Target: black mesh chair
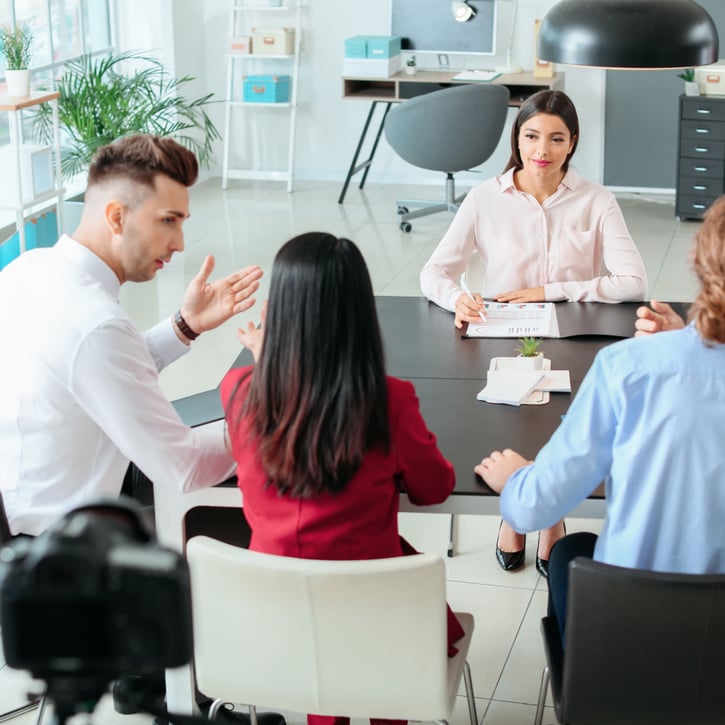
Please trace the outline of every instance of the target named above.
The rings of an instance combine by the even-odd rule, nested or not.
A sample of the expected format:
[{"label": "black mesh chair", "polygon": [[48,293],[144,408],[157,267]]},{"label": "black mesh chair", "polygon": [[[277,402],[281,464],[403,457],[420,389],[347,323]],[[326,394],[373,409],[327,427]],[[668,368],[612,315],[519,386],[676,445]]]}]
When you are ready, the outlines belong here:
[{"label": "black mesh chair", "polygon": [[549,683],[558,722],[594,725],[699,725],[725,723],[725,575],[693,575],[650,572],[607,565],[579,557],[570,566],[566,629],[566,647],[563,652],[557,622],[548,616],[541,621],[547,661],[543,674],[535,723],[540,725]]},{"label": "black mesh chair", "polygon": [[[387,141],[397,154],[413,166],[446,173],[445,202],[433,204],[430,200],[396,199],[401,231],[411,231],[410,220],[443,211],[455,212],[466,194],[456,197],[454,173],[473,168],[485,162],[496,149],[506,120],[510,92],[505,86],[469,84],[450,87],[410,99],[393,107],[386,117],[384,129]],[[408,211],[411,206],[424,207],[415,211]]]}]

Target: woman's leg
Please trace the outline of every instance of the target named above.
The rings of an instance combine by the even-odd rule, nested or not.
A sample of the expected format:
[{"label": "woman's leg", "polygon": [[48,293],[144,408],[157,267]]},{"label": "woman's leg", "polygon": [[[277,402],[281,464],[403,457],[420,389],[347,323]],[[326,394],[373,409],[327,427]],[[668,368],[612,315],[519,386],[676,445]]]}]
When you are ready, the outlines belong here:
[{"label": "woman's leg", "polygon": [[564,647],[564,637],[566,614],[568,579],[568,564],[578,556],[592,558],[597,537],[594,533],[586,532],[578,532],[566,536],[555,543],[550,553],[548,582],[549,590],[549,597],[548,614],[557,620],[562,641]]}]

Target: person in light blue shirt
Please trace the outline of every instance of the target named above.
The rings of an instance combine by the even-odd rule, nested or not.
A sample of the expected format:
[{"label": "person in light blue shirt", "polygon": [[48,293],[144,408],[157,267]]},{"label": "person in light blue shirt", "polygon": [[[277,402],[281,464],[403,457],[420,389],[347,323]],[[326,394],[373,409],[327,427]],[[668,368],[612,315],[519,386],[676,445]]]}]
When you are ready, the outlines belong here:
[{"label": "person in light blue shirt", "polygon": [[474,468],[500,496],[501,516],[518,532],[541,530],[560,520],[604,481],[606,492],[606,515],[600,537],[584,533],[568,535],[552,548],[549,573],[550,613],[558,619],[563,637],[566,607],[567,567],[570,560],[581,554],[609,564],[664,572],[707,573],[725,572],[725,312],[725,195],[710,208],[695,238],[691,262],[701,285],[686,327],[618,342],[601,350],[560,426],[532,463],[510,449],[493,452]]}]

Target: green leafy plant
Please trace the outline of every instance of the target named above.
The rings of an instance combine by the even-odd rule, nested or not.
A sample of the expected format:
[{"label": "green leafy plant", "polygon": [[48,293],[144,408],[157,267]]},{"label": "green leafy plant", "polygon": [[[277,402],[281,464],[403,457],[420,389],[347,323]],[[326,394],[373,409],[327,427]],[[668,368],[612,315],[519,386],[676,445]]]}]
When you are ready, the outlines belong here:
[{"label": "green leafy plant", "polygon": [[33,39],[32,31],[28,25],[12,27],[4,27],[0,29],[0,42],[5,60],[7,70],[24,70],[28,69],[31,57],[30,50]]},{"label": "green leafy plant", "polygon": [[677,77],[680,78],[686,82],[695,82],[695,72],[694,68],[690,68],[682,71],[681,73],[677,74]]},{"label": "green leafy plant", "polygon": [[[183,94],[183,88],[193,77],[176,78],[170,75],[159,60],[131,51],[102,57],[83,56],[68,63],[55,85],[59,93],[58,110],[61,133],[61,169],[64,177],[69,178],[86,170],[97,148],[123,136],[139,133],[147,133],[159,136],[171,136],[196,154],[202,167],[209,167],[213,161],[213,142],[221,136],[205,110],[212,101],[212,93],[190,101]],[[49,144],[53,134],[51,104],[43,104],[33,118],[34,131]],[[123,72],[122,65],[130,61],[135,69],[128,73]]]},{"label": "green leafy plant", "polygon": [[523,337],[519,339],[519,345],[514,349],[523,357],[534,357],[538,355],[540,351],[539,348],[543,341],[542,339],[531,337]]},{"label": "green leafy plant", "polygon": [[410,55],[412,56],[409,56],[406,62],[406,65],[410,67],[416,67],[416,59],[415,55]]}]

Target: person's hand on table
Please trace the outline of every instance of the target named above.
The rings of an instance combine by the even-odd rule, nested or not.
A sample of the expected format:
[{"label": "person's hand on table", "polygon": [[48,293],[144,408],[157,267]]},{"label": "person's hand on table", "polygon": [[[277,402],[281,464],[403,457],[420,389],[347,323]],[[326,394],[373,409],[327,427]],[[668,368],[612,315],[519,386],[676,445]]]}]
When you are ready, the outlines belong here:
[{"label": "person's hand on table", "polygon": [[497,493],[501,493],[509,478],[513,473],[521,468],[532,464],[532,461],[528,461],[518,453],[510,449],[505,449],[502,451],[493,451],[489,456],[482,459],[481,463],[474,467],[474,471]]},{"label": "person's hand on table", "polygon": [[258,327],[252,322],[248,322],[246,330],[242,328],[237,328],[238,338],[243,346],[251,351],[255,361],[257,363],[262,346],[264,334],[264,326],[266,321],[267,309],[267,301],[265,301],[262,307],[261,314],[261,322]]},{"label": "person's hand on table", "polygon": [[505,303],[516,303],[539,302],[545,301],[545,293],[543,285],[542,286],[511,291],[493,296],[494,301]]},{"label": "person's hand on table", "polygon": [[484,311],[484,302],[482,296],[475,292],[472,299],[467,293],[462,293],[456,301],[455,306],[455,326],[460,329],[464,322],[474,323],[482,321],[480,313]]},{"label": "person's hand on table", "polygon": [[635,322],[635,336],[642,336],[652,334],[663,331],[680,329],[684,327],[685,323],[683,319],[667,304],[653,299],[650,302],[651,307],[643,306],[639,307],[636,312],[637,318]]},{"label": "person's hand on table", "polygon": [[203,262],[199,272],[191,281],[185,293],[181,307],[182,316],[191,329],[198,334],[214,329],[235,315],[245,311],[252,307],[256,300],[252,296],[259,286],[259,280],[263,274],[262,269],[256,265],[250,266],[210,283],[208,280],[214,268],[215,261],[213,255],[208,255]]}]

